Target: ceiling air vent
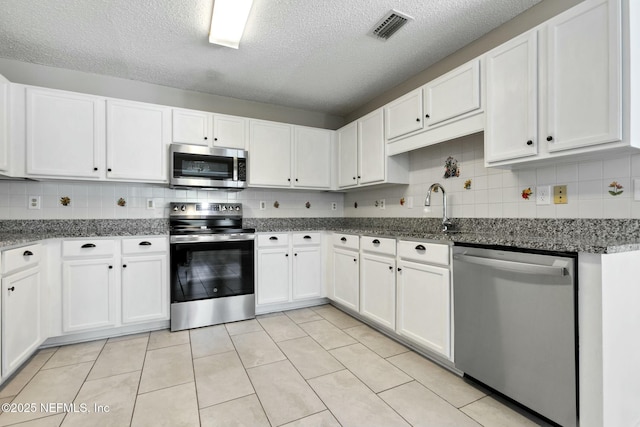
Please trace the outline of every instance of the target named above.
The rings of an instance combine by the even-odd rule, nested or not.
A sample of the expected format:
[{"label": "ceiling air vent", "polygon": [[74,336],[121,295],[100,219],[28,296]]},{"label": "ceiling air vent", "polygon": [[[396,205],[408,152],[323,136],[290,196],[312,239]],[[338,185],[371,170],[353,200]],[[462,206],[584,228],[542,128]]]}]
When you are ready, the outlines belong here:
[{"label": "ceiling air vent", "polygon": [[384,16],[375,26],[371,33],[372,35],[385,40],[389,38],[410,20],[413,20],[413,18],[396,10],[392,10]]}]

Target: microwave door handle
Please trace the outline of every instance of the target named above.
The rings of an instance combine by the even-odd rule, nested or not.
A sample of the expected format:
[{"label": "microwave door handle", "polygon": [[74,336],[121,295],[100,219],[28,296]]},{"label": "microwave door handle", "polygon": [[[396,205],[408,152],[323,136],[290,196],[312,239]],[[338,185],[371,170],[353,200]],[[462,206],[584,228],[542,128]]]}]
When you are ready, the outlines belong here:
[{"label": "microwave door handle", "polygon": [[238,181],[238,158],[239,157],[235,156],[233,158],[233,181]]}]

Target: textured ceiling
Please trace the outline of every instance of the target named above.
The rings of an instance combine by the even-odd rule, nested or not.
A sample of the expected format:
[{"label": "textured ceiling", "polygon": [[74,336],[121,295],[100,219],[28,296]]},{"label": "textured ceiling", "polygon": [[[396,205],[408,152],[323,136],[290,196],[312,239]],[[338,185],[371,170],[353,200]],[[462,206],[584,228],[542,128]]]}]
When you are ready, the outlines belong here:
[{"label": "textured ceiling", "polygon": [[[125,78],[207,93],[275,104],[344,116],[381,93],[400,83],[532,6],[541,0],[255,0],[239,50],[208,44],[208,33],[213,0],[0,0],[0,57],[70,69]],[[386,42],[367,35],[374,25],[392,8],[416,18]]]}]

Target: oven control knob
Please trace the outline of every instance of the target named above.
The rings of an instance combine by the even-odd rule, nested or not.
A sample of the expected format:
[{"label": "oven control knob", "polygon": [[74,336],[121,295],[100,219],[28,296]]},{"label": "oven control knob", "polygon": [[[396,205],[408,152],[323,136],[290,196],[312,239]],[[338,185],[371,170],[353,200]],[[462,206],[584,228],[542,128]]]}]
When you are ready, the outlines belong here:
[{"label": "oven control knob", "polygon": [[227,209],[228,208],[224,205],[222,205],[221,208],[222,211],[226,211]]},{"label": "oven control knob", "polygon": [[177,205],[173,207],[173,210],[174,212],[179,210],[178,206]]},{"label": "oven control knob", "polygon": [[182,211],[186,211],[186,207],[185,205],[181,205],[180,210]]},{"label": "oven control knob", "polygon": [[236,207],[235,205],[235,210],[237,211],[241,211],[239,210],[241,209],[239,205],[237,205]]}]

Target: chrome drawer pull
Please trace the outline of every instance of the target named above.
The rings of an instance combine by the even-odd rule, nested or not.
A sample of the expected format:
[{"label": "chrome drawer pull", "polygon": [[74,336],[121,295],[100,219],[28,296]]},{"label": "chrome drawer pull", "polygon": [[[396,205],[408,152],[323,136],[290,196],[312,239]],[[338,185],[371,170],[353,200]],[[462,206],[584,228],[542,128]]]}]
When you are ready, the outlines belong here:
[{"label": "chrome drawer pull", "polygon": [[88,243],[83,245],[82,244],[81,248],[95,248],[96,246],[96,245],[92,243]]}]

